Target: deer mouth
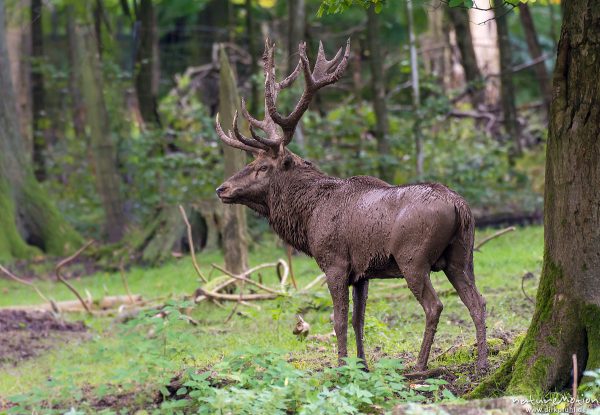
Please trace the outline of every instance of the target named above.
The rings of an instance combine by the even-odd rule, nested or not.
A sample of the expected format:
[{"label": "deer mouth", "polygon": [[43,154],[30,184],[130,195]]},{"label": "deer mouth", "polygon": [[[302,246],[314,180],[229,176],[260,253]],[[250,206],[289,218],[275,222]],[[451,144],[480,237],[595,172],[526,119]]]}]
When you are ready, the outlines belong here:
[{"label": "deer mouth", "polygon": [[226,204],[231,204],[235,203],[235,198],[229,195],[219,195],[218,197],[220,198],[221,202],[222,202]]}]

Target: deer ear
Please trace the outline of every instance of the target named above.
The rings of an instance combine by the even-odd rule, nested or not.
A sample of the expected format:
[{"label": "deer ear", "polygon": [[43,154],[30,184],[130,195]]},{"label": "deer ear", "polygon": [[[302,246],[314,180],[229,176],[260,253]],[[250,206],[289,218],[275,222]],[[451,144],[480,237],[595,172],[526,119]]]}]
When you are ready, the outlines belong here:
[{"label": "deer ear", "polygon": [[282,166],[284,170],[288,170],[294,165],[294,161],[293,156],[288,154],[288,155],[285,156],[282,162]]}]

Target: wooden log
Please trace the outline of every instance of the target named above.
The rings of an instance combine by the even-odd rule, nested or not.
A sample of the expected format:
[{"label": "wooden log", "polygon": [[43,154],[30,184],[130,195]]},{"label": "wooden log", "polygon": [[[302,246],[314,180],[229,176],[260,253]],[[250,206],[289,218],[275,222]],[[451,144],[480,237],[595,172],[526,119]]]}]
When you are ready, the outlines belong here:
[{"label": "wooden log", "polygon": [[[94,301],[92,308],[95,308],[105,310],[118,307],[122,305],[132,305],[142,302],[142,296],[133,294],[131,298],[127,295],[109,296],[104,297],[97,301]],[[61,312],[82,312],[86,311],[85,309],[79,300],[74,300],[70,301],[63,301],[54,303]],[[16,306],[0,307],[3,310],[11,309],[16,310],[41,310],[52,311],[52,307],[51,304],[45,303],[44,304],[26,305]]]}]

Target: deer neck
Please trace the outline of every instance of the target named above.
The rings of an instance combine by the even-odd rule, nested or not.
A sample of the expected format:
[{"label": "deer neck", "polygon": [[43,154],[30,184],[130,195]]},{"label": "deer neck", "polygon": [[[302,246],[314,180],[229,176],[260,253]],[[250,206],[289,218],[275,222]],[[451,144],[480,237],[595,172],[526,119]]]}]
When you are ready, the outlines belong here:
[{"label": "deer neck", "polygon": [[308,240],[310,219],[315,208],[324,195],[319,191],[321,183],[331,178],[313,167],[298,167],[286,172],[282,172],[271,184],[267,202],[269,210],[267,217],[272,228],[283,240],[295,248],[311,256]]}]

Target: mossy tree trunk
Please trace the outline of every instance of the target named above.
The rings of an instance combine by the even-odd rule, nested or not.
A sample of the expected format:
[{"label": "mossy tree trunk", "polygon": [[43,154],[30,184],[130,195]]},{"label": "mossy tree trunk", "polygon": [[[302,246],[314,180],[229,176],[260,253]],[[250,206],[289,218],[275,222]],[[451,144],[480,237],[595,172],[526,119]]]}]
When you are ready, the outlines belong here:
[{"label": "mossy tree trunk", "polygon": [[[226,268],[232,272],[239,273],[247,269],[248,264],[247,251],[247,232],[245,207],[241,205],[223,205],[222,238]],[[226,54],[225,49],[221,47],[219,53],[220,76],[219,87],[219,114],[222,125],[232,125],[235,110],[240,110],[240,98],[238,93],[234,74]],[[239,150],[223,145],[224,157],[224,175],[226,179],[241,170],[246,164],[246,154]],[[243,133],[249,137],[248,126],[243,123],[240,127]]]},{"label": "mossy tree trunk", "polygon": [[18,123],[15,96],[11,78],[5,33],[5,1],[0,0],[0,90],[2,94],[0,101],[0,260],[5,261],[15,258],[27,258],[42,252],[55,255],[62,255],[73,250],[81,243],[81,238],[61,216],[35,178],[25,142]]},{"label": "mossy tree trunk", "polygon": [[113,242],[119,241],[123,235],[126,222],[123,207],[123,201],[120,186],[120,180],[116,166],[117,160],[115,143],[111,133],[109,120],[103,94],[103,84],[99,57],[93,24],[75,23],[74,28],[75,52],[77,67],[72,69],[77,71],[83,102],[87,110],[85,114],[86,122],[89,127],[91,143],[92,158],[97,190],[102,202],[105,215],[104,232],[108,241]]},{"label": "mossy tree trunk", "polygon": [[545,237],[544,246],[544,261],[534,316],[525,338],[515,355],[474,393],[487,394],[493,391],[528,395],[567,388],[572,382],[572,354],[578,355],[579,373],[600,367],[600,41],[597,29],[600,25],[600,10],[593,0],[566,0],[564,4],[564,17],[555,69],[547,148],[544,218]]}]

